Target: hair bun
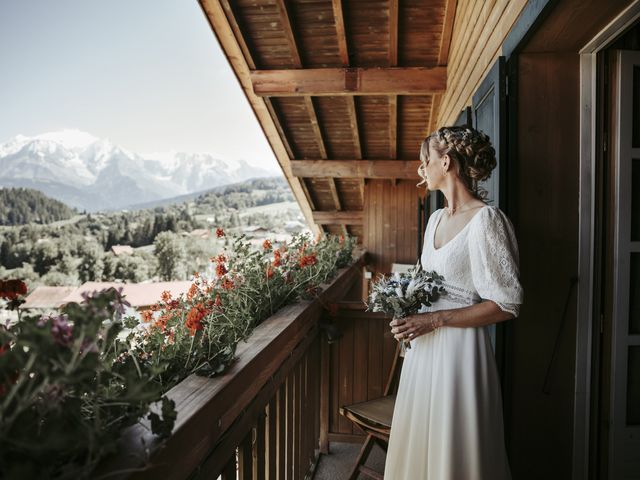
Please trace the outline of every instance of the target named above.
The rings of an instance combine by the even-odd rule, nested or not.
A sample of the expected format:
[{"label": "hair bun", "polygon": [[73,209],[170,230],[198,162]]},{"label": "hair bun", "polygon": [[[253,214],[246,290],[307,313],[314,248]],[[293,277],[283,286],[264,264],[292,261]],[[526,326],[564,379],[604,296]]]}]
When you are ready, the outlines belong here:
[{"label": "hair bun", "polygon": [[478,182],[488,179],[497,165],[497,161],[495,155],[495,150],[491,144],[488,136],[482,132],[474,130],[474,134],[468,129],[469,134],[470,154],[467,158],[466,172],[469,178]]}]

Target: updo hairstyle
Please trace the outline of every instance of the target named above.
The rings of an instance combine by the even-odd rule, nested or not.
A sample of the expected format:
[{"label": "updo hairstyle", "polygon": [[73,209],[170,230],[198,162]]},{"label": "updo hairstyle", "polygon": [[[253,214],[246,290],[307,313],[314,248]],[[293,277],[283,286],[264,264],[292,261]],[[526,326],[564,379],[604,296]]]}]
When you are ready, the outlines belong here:
[{"label": "updo hairstyle", "polygon": [[452,158],[456,166],[456,170],[460,178],[473,195],[480,199],[484,199],[488,193],[483,189],[478,187],[478,183],[489,178],[497,163],[494,150],[488,136],[482,132],[472,128],[463,126],[452,126],[440,128],[426,137],[422,144],[420,153],[421,159],[427,159],[429,152],[429,143],[440,156],[447,154]]}]

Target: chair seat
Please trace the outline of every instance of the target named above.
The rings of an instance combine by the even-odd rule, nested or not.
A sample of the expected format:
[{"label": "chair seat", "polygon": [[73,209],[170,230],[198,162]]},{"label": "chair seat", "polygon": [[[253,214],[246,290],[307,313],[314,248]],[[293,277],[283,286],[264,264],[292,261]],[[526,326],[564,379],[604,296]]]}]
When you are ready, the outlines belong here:
[{"label": "chair seat", "polygon": [[391,425],[396,395],[389,395],[379,398],[342,407],[340,413],[344,415],[348,411],[362,421],[368,423],[374,423],[380,426],[389,429]]}]

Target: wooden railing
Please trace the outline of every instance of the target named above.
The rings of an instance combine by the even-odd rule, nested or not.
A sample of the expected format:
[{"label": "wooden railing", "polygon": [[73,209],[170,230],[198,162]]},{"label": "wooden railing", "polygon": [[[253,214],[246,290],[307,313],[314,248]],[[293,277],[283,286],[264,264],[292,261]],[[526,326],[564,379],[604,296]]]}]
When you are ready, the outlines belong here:
[{"label": "wooden railing", "polygon": [[317,461],[321,426],[320,413],[326,402],[321,404],[321,376],[321,344],[326,341],[320,334],[320,320],[327,304],[340,300],[360,276],[365,260],[365,253],[359,253],[356,263],[339,271],[333,281],[323,287],[319,298],[287,306],[257,326],[247,341],[239,344],[236,353],[237,359],[223,375],[207,378],[191,375],[166,394],[175,401],[178,415],[172,435],[160,443],[143,423],[126,430],[121,442],[120,453],[103,464],[99,470],[100,478],[169,479],[199,478],[216,479],[221,475],[223,479],[301,479],[311,473]]}]

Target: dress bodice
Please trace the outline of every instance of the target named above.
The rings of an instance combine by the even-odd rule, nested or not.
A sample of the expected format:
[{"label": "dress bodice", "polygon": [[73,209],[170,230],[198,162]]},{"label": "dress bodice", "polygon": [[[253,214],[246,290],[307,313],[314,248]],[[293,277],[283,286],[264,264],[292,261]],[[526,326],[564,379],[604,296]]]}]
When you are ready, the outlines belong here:
[{"label": "dress bodice", "polygon": [[494,206],[485,206],[447,243],[436,249],[434,242],[436,229],[445,209],[436,210],[430,217],[427,225],[421,259],[422,268],[427,271],[435,271],[445,278],[444,284],[447,294],[430,308],[423,311],[458,307],[477,303],[483,300],[492,300],[503,310],[517,316],[523,295],[519,280],[518,249],[512,224],[503,212]]}]

